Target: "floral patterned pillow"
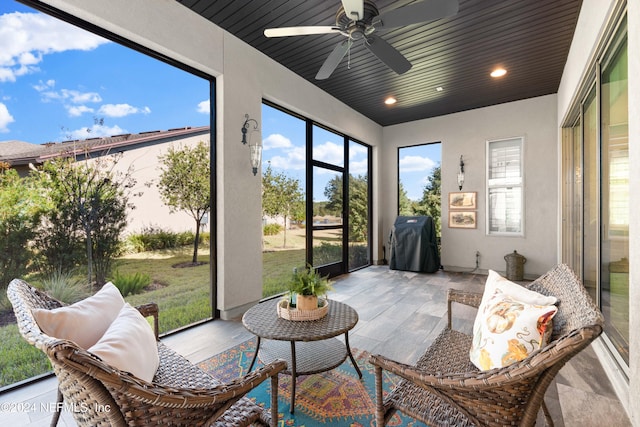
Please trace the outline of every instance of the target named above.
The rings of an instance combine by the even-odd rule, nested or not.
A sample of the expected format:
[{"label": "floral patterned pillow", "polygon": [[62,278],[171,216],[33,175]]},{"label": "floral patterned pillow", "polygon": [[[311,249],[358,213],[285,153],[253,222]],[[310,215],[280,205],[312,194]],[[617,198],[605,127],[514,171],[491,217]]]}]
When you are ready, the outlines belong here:
[{"label": "floral patterned pillow", "polygon": [[474,326],[474,335],[472,347],[470,351],[470,360],[482,371],[504,367],[528,357],[530,353],[546,345],[552,328],[552,319],[557,311],[557,307],[553,305],[538,305],[520,301],[499,289],[493,289],[493,295],[486,295],[479,309]]}]

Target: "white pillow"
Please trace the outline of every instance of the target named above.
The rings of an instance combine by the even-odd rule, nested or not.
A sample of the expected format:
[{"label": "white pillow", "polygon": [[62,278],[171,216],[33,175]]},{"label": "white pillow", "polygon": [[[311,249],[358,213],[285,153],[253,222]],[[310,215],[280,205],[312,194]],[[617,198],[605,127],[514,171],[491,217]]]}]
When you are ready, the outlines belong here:
[{"label": "white pillow", "polygon": [[485,303],[486,300],[494,295],[496,290],[499,290],[504,293],[513,297],[517,300],[525,303],[539,305],[552,305],[557,302],[557,298],[553,296],[546,296],[526,288],[508,280],[493,270],[489,270],[482,299],[481,306]]},{"label": "white pillow", "polygon": [[42,309],[34,309],[33,314],[38,325],[43,332],[52,337],[74,341],[82,349],[87,349],[96,343],[109,327],[124,305],[125,301],[116,286],[109,281],[94,295],[71,305],[50,310]]},{"label": "white pillow", "polygon": [[470,355],[471,360],[481,371],[504,366],[527,357],[530,352],[545,345],[552,328],[551,320],[557,311],[556,302],[558,298],[543,295],[525,288],[501,276],[493,270],[489,270],[484,292],[474,323],[473,333],[474,337]]},{"label": "white pillow", "polygon": [[482,371],[500,367],[504,367],[528,357],[531,352],[546,346],[552,327],[552,319],[557,311],[557,307],[553,305],[538,305],[530,304],[517,300],[513,297],[504,293],[498,289],[486,302],[483,308],[479,311],[476,320],[479,326],[474,329],[473,343],[470,352],[470,360]]},{"label": "white pillow", "polygon": [[87,350],[100,357],[103,361],[111,366],[130,373],[143,380],[151,382],[159,365],[159,358],[155,336],[149,324],[139,311],[127,303],[123,307],[116,318],[100,340]]}]

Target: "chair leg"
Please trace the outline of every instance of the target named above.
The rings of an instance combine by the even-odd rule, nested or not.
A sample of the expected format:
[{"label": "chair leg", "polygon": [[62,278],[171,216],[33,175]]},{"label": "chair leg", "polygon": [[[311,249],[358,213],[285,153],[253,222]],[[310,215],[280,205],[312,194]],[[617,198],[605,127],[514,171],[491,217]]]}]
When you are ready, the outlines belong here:
[{"label": "chair leg", "polygon": [[63,396],[59,388],[58,388],[57,392],[57,396],[55,412],[54,412],[50,426],[52,427],[56,427],[60,417],[62,408]]},{"label": "chair leg", "polygon": [[385,427],[385,414],[383,398],[382,375],[382,368],[378,366],[375,366],[375,378],[376,400],[376,427]]},{"label": "chair leg", "polygon": [[547,426],[552,427],[554,427],[554,423],[549,411],[543,399],[541,407],[542,405],[542,407],[545,418],[545,419]]},{"label": "chair leg", "polygon": [[278,391],[279,393],[278,384],[278,374],[276,374],[271,377],[271,427],[277,427],[278,421]]}]

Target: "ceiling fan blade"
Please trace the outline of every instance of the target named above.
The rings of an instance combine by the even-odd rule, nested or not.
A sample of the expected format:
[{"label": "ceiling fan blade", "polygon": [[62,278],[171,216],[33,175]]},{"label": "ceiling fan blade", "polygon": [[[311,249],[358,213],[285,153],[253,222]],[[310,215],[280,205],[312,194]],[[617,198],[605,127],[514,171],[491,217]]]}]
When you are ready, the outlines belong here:
[{"label": "ceiling fan blade", "polygon": [[317,80],[322,80],[327,79],[331,75],[350,48],[353,42],[350,38],[337,45],[327,58],[314,78]]},{"label": "ceiling fan blade", "polygon": [[387,66],[398,74],[403,74],[409,70],[412,66],[412,65],[403,55],[387,42],[378,36],[372,35],[367,38],[364,45]]},{"label": "ceiling fan blade", "polygon": [[263,30],[266,37],[277,37],[298,36],[303,35],[326,34],[340,32],[340,28],[335,26],[301,26],[297,27],[291,27],[271,28]]},{"label": "ceiling fan blade", "polygon": [[397,8],[381,14],[374,21],[374,26],[378,29],[386,29],[409,25],[418,23],[431,21],[455,15],[459,10],[458,0],[424,0],[406,6]]},{"label": "ceiling fan blade", "polygon": [[347,17],[355,21],[364,19],[364,0],[342,0],[342,4],[345,11]]}]

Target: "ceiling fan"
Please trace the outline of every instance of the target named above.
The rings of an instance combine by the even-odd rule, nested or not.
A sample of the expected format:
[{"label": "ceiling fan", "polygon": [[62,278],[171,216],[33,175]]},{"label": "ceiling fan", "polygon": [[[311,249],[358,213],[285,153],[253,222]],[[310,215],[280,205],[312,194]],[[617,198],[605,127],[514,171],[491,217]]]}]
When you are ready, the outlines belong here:
[{"label": "ceiling fan", "polygon": [[354,42],[362,40],[365,47],[370,51],[387,66],[398,74],[402,74],[408,71],[412,65],[403,55],[387,42],[376,34],[376,32],[393,28],[431,21],[454,15],[458,12],[458,0],[424,0],[391,10],[381,14],[372,0],[341,0],[342,4],[337,13],[335,26],[307,26],[272,28],[264,29],[264,35],[268,38],[307,35],[339,33],[348,38],[336,46],[326,59],[315,77],[318,80],[327,79],[332,74],[351,47]]}]

